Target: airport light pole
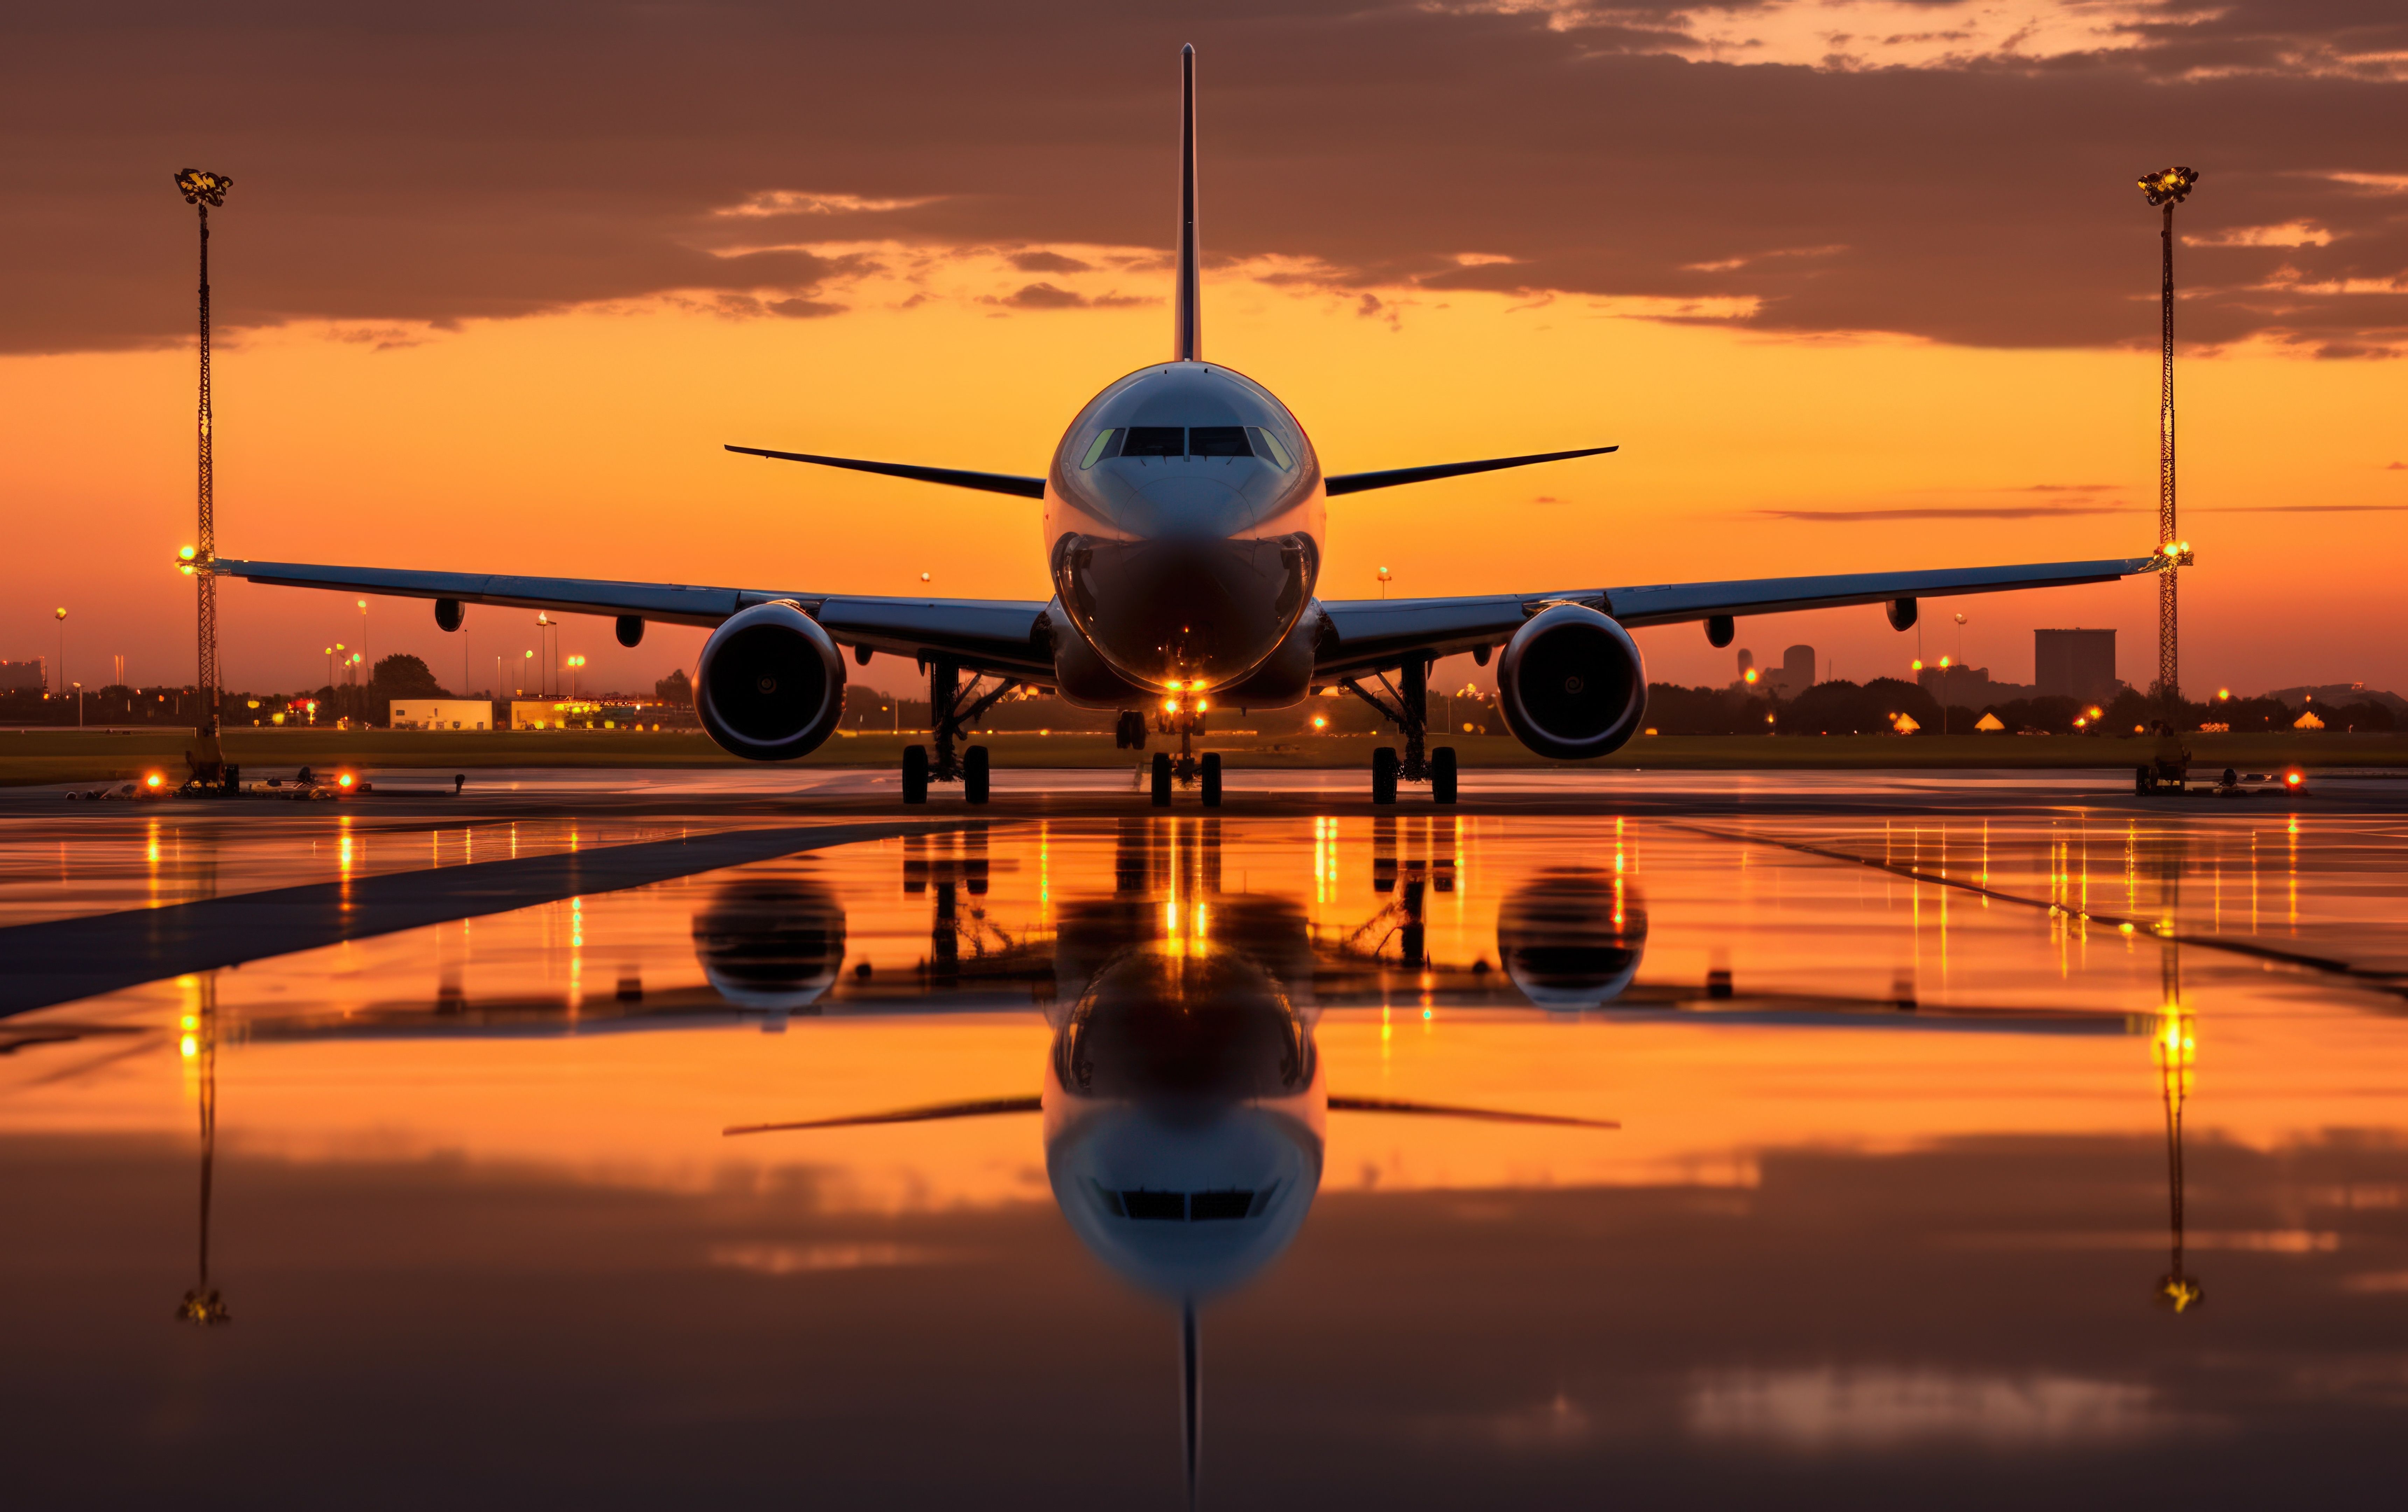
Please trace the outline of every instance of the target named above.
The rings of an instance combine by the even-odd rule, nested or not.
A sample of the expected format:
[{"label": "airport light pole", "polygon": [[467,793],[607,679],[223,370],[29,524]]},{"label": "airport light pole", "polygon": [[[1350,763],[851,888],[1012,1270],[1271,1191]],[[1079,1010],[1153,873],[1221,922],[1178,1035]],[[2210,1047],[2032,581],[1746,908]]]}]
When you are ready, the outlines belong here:
[{"label": "airport light pole", "polygon": [[214,776],[222,760],[217,743],[220,729],[218,630],[214,586],[213,425],[212,408],[210,288],[208,275],[208,210],[221,206],[231,184],[230,176],[187,167],[173,178],[186,202],[197,208],[199,232],[197,462],[198,534],[196,547],[197,668],[201,706],[198,761],[207,771],[194,774]]},{"label": "airport light pole", "polygon": [[64,646],[64,631],[68,611],[64,607],[55,609],[55,617],[58,626],[58,650],[57,666],[53,675],[53,690],[62,696],[65,692],[66,683]]},{"label": "airport light pole", "polygon": [[362,623],[362,639],[361,655],[364,658],[365,651],[368,602],[364,598],[356,600]]},{"label": "airport light pole", "polygon": [[2200,175],[2188,166],[2173,166],[2143,177],[2137,181],[2151,207],[2162,209],[2161,314],[2161,380],[2158,527],[2159,621],[2158,688],[2164,703],[2167,728],[2178,724],[2181,713],[2178,663],[2177,569],[2191,564],[2191,554],[2177,530],[2174,382],[2173,211],[2192,189]]}]

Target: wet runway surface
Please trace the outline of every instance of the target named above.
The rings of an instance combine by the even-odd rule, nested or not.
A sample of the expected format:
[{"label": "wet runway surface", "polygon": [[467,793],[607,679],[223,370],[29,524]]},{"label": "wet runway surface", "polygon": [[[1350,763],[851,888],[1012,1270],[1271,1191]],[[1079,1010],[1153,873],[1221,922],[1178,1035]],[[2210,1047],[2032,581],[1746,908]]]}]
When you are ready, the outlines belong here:
[{"label": "wet runway surface", "polygon": [[[1631,813],[1370,812],[1299,785],[1273,813],[820,810],[706,783],[523,791],[563,814],[336,806],[0,816],[0,936],[22,1010],[0,1018],[0,1274],[15,1316],[0,1394],[18,1505],[462,1503],[1168,1505],[1304,1505],[1914,1504],[2371,1502],[2394,1476],[2408,1409],[2408,821],[2377,805],[2111,807],[2046,775],[1975,812],[1861,779],[1824,811],[1632,802]],[[123,985],[69,999],[79,970]],[[173,949],[206,966],[146,978]]]}]

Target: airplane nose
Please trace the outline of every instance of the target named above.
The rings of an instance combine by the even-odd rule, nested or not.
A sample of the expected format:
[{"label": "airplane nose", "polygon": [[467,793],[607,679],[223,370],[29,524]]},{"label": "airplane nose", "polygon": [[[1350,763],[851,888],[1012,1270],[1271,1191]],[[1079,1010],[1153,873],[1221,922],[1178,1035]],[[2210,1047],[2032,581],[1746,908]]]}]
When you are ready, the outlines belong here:
[{"label": "airplane nose", "polygon": [[1185,472],[1149,480],[1137,489],[1138,511],[1125,524],[1135,532],[1150,539],[1216,539],[1229,535],[1249,523],[1250,511],[1237,486],[1200,472]]}]

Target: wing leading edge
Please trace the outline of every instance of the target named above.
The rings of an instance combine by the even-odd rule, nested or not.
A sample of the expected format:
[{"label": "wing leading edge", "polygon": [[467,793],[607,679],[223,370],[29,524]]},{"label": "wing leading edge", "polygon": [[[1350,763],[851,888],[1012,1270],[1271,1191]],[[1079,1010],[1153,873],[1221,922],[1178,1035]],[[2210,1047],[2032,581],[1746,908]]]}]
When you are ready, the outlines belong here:
[{"label": "wing leading edge", "polygon": [[245,561],[221,558],[213,565],[217,574],[268,584],[430,599],[711,627],[749,605],[781,599],[796,601],[840,643],[903,656],[947,656],[959,662],[964,670],[1052,679],[1052,653],[1037,635],[1046,604],[1041,601],[889,598],[830,595],[777,590]]},{"label": "wing leading edge", "polygon": [[1320,606],[1329,625],[1315,662],[1317,677],[1377,670],[1412,654],[1442,655],[1495,645],[1510,638],[1525,620],[1549,604],[1571,600],[1600,610],[1630,627],[1920,598],[2109,582],[2156,568],[2157,557],[2143,557],[1993,567],[1662,584],[1446,598],[1325,601]]}]

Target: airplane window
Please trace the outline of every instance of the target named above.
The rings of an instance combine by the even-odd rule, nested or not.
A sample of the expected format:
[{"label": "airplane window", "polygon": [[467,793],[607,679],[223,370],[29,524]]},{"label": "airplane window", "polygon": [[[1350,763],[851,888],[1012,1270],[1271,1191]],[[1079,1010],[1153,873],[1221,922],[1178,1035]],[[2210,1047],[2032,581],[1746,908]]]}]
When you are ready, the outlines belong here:
[{"label": "airplane window", "polygon": [[1099,460],[1109,454],[1113,454],[1112,442],[1123,434],[1118,428],[1108,428],[1098,434],[1085,454],[1081,464],[1082,469],[1090,468]]},{"label": "airplane window", "polygon": [[1261,427],[1246,427],[1254,441],[1255,454],[1272,461],[1283,470],[1290,468],[1292,464],[1286,450],[1270,432]]},{"label": "airplane window", "polygon": [[1120,455],[1141,457],[1181,457],[1186,454],[1185,432],[1182,426],[1134,426],[1127,429]]},{"label": "airplane window", "polygon": [[1245,427],[1235,425],[1197,426],[1190,428],[1188,454],[1200,457],[1222,456],[1228,457],[1252,455],[1245,433]]}]

